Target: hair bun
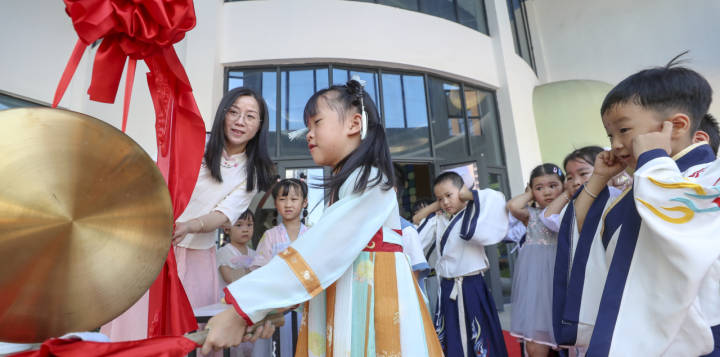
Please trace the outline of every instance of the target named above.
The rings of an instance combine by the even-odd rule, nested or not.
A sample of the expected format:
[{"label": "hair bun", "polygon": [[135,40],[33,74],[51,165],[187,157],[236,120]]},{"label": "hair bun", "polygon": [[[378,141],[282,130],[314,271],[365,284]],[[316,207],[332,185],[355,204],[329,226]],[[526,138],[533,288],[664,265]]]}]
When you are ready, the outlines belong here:
[{"label": "hair bun", "polygon": [[363,95],[363,85],[358,81],[354,79],[350,79],[346,84],[346,86],[348,90],[353,96],[360,97]]}]

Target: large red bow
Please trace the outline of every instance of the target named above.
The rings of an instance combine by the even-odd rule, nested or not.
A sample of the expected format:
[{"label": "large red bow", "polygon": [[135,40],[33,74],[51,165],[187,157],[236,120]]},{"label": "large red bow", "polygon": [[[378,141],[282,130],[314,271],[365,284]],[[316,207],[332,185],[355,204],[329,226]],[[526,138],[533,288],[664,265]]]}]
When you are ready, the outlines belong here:
[{"label": "large red bow", "polygon": [[[158,165],[167,182],[173,204],[175,219],[183,212],[193,192],[204,150],[205,127],[194,99],[189,80],[173,48],[173,44],[183,39],[186,32],[195,26],[196,19],[192,0],[64,0],[67,12],[79,37],[56,91],[53,103],[55,108],[63,95],[87,46],[95,41],[103,39],[95,57],[91,83],[88,91],[91,100],[110,103],[114,102],[125,62],[129,58],[124,101],[122,130],[125,131],[130,96],[135,72],[136,60],[144,60],[150,71],[147,75],[148,82],[156,114],[156,128]],[[162,271],[150,289],[150,307],[148,319],[148,336],[177,335],[197,329],[193,313],[177,274],[173,250],[171,249]]]}]

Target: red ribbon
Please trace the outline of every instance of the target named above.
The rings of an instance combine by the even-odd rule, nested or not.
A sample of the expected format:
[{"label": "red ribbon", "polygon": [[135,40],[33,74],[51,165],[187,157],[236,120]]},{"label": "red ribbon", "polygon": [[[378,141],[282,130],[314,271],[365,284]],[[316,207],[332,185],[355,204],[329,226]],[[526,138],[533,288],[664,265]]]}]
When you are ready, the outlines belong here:
[{"label": "red ribbon", "polygon": [[197,347],[196,343],[184,337],[156,337],[148,339],[132,341],[110,343],[85,341],[74,339],[61,339],[55,338],[45,341],[38,350],[23,352],[11,355],[15,357],[65,357],[88,356],[126,357],[147,356],[180,357],[185,356]]},{"label": "red ribbon", "polygon": [[[156,114],[156,129],[158,166],[166,179],[172,200],[175,218],[179,217],[186,207],[194,188],[203,154],[205,141],[205,127],[194,98],[189,80],[172,45],[184,38],[185,33],[194,27],[196,19],[192,0],[64,0],[67,12],[79,37],[59,83],[53,102],[53,108],[59,103],[74,73],[87,45],[102,40],[95,56],[91,82],[88,92],[91,100],[110,103],[114,102],[126,60],[129,58],[124,97],[122,130],[125,131],[128,111],[137,60],[144,60],[150,71],[147,75],[148,83]],[[179,335],[197,329],[197,323],[178,276],[173,250],[170,249],[163,270],[151,287],[148,323],[148,336]]]}]

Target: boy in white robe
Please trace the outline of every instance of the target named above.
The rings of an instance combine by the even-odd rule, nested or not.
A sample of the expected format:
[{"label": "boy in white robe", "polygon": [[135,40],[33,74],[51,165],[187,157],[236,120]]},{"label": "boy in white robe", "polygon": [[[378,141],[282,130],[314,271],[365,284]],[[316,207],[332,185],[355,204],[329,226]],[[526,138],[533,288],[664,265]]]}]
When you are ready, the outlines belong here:
[{"label": "boy in white robe", "polygon": [[[496,308],[482,275],[490,266],[484,250],[485,246],[498,243],[505,237],[508,227],[504,196],[499,192],[489,189],[471,191],[465,185],[461,176],[454,172],[444,172],[436,178],[433,185],[434,192],[438,200],[418,212],[415,219],[424,219],[419,232],[422,241],[426,245],[433,245],[436,257],[435,268],[440,281],[440,288],[435,319],[436,329],[446,356],[453,357],[482,355],[495,356],[507,356]],[[431,215],[441,209],[443,213]]]},{"label": "boy in white robe", "polygon": [[[560,235],[577,237],[577,245],[569,250],[571,269],[555,273],[565,279],[555,280],[555,294],[564,294],[564,305],[555,307],[559,323],[555,332],[558,343],[580,346],[590,356],[695,356],[720,354],[720,240],[720,164],[709,145],[703,142],[693,144],[693,137],[711,102],[712,91],[707,81],[698,72],[671,65],[641,71],[623,80],[606,97],[601,110],[603,123],[611,140],[612,150],[599,155],[591,178],[569,206],[563,219]],[[614,200],[609,200],[606,182],[624,169],[634,172],[634,185]]]}]

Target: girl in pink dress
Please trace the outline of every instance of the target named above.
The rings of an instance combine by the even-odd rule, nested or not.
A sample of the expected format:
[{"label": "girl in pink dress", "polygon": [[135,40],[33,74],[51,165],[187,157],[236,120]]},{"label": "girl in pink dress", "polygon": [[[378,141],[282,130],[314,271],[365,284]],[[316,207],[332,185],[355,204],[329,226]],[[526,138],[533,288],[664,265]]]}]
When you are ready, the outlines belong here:
[{"label": "girl in pink dress", "polygon": [[[256,255],[251,265],[253,270],[265,265],[276,255],[284,250],[308,229],[302,222],[307,214],[307,202],[308,188],[306,183],[298,179],[285,179],[280,181],[273,187],[272,192],[277,212],[283,222],[266,231],[258,245]],[[301,314],[296,311],[291,311],[285,315],[285,325],[279,329],[279,339],[267,340],[259,340],[256,344],[253,356],[267,356],[292,357],[295,353],[293,342],[297,337],[293,338],[293,334],[297,335],[297,329],[301,320]],[[271,344],[277,344],[274,348]]]}]

